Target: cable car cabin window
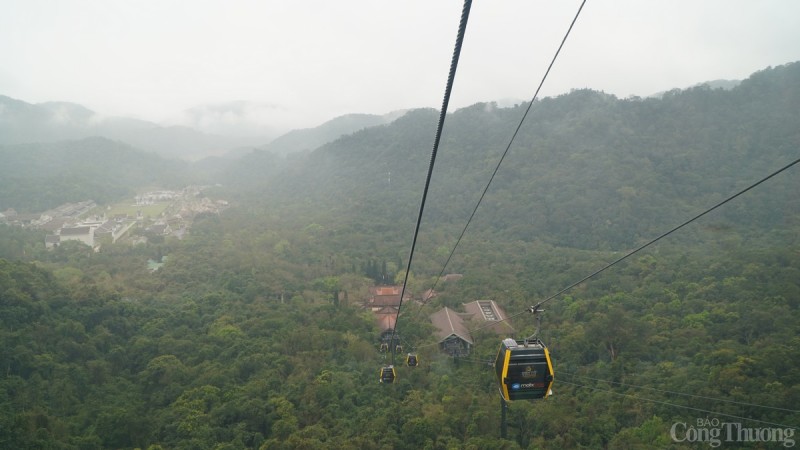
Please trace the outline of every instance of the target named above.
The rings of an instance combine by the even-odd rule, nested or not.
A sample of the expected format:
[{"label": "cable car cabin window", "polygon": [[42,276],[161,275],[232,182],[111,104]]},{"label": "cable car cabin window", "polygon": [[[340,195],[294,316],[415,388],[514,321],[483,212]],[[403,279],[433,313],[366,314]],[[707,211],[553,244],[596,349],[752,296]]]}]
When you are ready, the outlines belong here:
[{"label": "cable car cabin window", "polygon": [[396,373],[394,367],[390,365],[381,368],[379,382],[382,383],[393,383],[396,377]]},{"label": "cable car cabin window", "polygon": [[503,340],[495,362],[495,369],[501,395],[507,401],[513,400],[540,399],[549,395],[553,382],[553,373],[552,364],[549,353],[545,345],[539,340],[528,341],[526,346],[525,341],[516,341],[510,338]]}]

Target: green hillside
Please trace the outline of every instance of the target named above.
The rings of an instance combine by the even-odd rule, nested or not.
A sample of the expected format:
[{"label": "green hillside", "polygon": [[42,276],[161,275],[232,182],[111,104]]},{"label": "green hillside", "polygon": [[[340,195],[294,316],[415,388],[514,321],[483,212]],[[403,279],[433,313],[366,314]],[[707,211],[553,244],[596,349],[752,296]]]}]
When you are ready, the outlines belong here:
[{"label": "green hillside", "polygon": [[[219,214],[199,214],[184,239],[169,238],[135,246],[108,245],[96,254],[74,241],[46,251],[39,232],[0,225],[0,448],[121,449],[352,449],[775,448],[794,447],[800,404],[800,176],[797,165],[705,217],[546,304],[539,335],[551,350],[555,372],[554,394],[545,400],[512,402],[507,410],[508,436],[501,438],[501,408],[492,366],[502,336],[473,328],[475,345],[467,358],[451,358],[440,352],[428,316],[446,305],[456,310],[476,299],[495,299],[511,316],[517,339],[533,335],[537,325],[526,309],[798,157],[800,145],[800,63],[762,70],[729,91],[700,87],[666,93],[661,99],[622,99],[585,89],[536,102],[445,272],[462,274],[460,281],[437,282],[437,295],[427,304],[405,302],[397,325],[405,350],[418,353],[421,365],[410,369],[397,357],[397,382],[378,384],[378,370],[392,359],[379,351],[377,320],[362,306],[371,285],[396,278],[405,267],[436,125],[436,111],[414,110],[393,122],[352,133],[304,155],[288,158],[257,151],[203,173],[232,206]],[[407,288],[416,297],[433,285],[527,104],[508,109],[480,103],[449,114]],[[90,185],[83,174],[108,173],[94,182],[126,189],[189,172],[117,144],[120,159],[72,171],[81,190]],[[15,170],[1,164],[3,184],[13,174],[39,178],[63,198],[70,197],[44,162],[50,154],[32,146],[29,157],[14,152]],[[49,190],[28,189],[27,202],[53,203]],[[151,273],[146,262],[168,256],[161,268]]]},{"label": "green hillside", "polygon": [[[798,102],[800,98],[800,65],[793,64],[757,73],[732,90],[712,90],[706,86],[666,93],[662,99],[619,99],[601,93],[583,90],[538,102],[512,145],[476,219],[476,228],[503,233],[506,239],[539,239],[555,245],[620,250],[708,206],[794,159],[800,137]],[[270,166],[260,165],[255,153],[240,164],[263,176],[230,180],[264,194],[265,207],[292,208],[306,202],[316,210],[308,213],[336,222],[344,220],[359,221],[369,208],[380,208],[380,220],[406,224],[416,213],[435,129],[436,111],[419,109],[388,125],[370,128],[330,143],[270,177]],[[436,225],[463,225],[508,143],[526,105],[499,109],[490,104],[480,104],[451,113],[447,120],[433,178],[427,218]],[[789,219],[785,211],[797,211],[797,180],[777,181],[771,194],[755,193],[714,219],[720,223],[774,227]]]},{"label": "green hillside", "polygon": [[185,171],[186,163],[161,158],[154,154],[141,151],[121,142],[96,137],[79,140],[51,143],[10,145],[0,146],[0,209],[12,208],[28,212],[39,212],[69,202],[91,199],[101,204],[110,203],[135,194],[137,189],[147,186],[185,186],[190,180]]},{"label": "green hillside", "polygon": [[94,137],[101,137],[115,141],[123,141],[133,146],[159,155],[165,158],[196,160],[212,154],[221,154],[245,144],[242,139],[220,136],[206,133],[184,126],[163,126],[150,122],[132,118],[103,116],[81,105],[67,102],[51,102],[32,104],[5,96],[0,94],[0,146],[8,146],[45,143],[54,144],[65,141],[76,141]]}]

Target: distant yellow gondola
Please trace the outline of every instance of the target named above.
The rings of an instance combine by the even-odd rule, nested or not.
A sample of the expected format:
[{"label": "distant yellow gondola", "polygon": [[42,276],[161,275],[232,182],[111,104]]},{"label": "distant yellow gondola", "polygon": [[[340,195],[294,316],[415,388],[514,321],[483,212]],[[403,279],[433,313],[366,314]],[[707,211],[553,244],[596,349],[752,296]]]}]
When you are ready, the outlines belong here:
[{"label": "distant yellow gondola", "polygon": [[407,366],[411,367],[415,367],[417,366],[419,362],[418,358],[416,354],[408,353],[406,360],[406,362]]},{"label": "distant yellow gondola", "polygon": [[381,368],[380,372],[379,383],[394,383],[396,377],[396,373],[395,369],[393,365],[389,365]]},{"label": "distant yellow gondola", "polygon": [[527,341],[519,341],[509,338],[503,340],[494,364],[501,396],[507,401],[517,400],[541,399],[550,395],[554,377],[551,359],[546,346],[538,339]]}]

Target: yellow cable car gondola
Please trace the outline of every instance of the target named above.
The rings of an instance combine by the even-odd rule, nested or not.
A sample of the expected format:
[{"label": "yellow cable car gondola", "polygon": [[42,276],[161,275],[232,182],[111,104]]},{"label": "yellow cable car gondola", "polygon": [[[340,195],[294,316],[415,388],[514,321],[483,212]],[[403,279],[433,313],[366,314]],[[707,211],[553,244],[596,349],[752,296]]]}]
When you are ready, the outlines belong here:
[{"label": "yellow cable car gondola", "polygon": [[419,364],[418,358],[416,354],[408,353],[406,360],[406,362],[407,366],[411,367],[415,367]]},{"label": "yellow cable car gondola", "polygon": [[379,383],[394,383],[396,377],[396,373],[395,369],[393,365],[389,365],[381,368],[380,372]]},{"label": "yellow cable car gondola", "polygon": [[551,389],[554,377],[551,359],[546,346],[538,339],[527,341],[517,341],[511,338],[503,339],[494,364],[499,386],[500,394],[506,401],[544,398],[552,393]]}]

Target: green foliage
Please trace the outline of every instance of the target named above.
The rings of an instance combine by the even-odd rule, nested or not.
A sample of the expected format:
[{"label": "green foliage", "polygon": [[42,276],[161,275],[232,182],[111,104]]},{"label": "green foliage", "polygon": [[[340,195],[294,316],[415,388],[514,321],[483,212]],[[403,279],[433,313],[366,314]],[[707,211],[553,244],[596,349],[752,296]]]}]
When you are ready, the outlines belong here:
[{"label": "green foliage", "polygon": [[[514,402],[508,409],[508,438],[500,438],[500,407],[491,366],[499,338],[487,330],[475,333],[476,345],[469,359],[455,360],[439,353],[427,315],[441,307],[492,297],[513,315],[612,261],[629,249],[767,171],[796,151],[798,64],[760,72],[729,93],[701,88],[668,93],[663,99],[619,99],[585,90],[541,101],[453,260],[449,270],[465,275],[457,282],[440,281],[430,304],[406,303],[398,324],[405,345],[418,352],[422,364],[414,369],[397,362],[397,383],[379,385],[377,373],[389,358],[376,351],[378,330],[372,314],[360,307],[370,285],[402,275],[430,139],[435,111],[417,110],[392,124],[355,133],[292,162],[263,180],[256,165],[234,185],[238,204],[221,214],[199,216],[184,240],[130,247],[107,245],[98,254],[70,243],[46,252],[37,233],[0,225],[0,448],[278,449],[287,448],[431,449],[686,448],[668,435],[672,424],[709,416],[792,425],[798,423],[800,339],[797,317],[800,300],[796,175],[788,173],[678,235],[642,252],[548,303],[541,332],[555,362],[554,396],[539,402]],[[505,109],[480,104],[451,113],[413,268],[412,295],[432,285],[497,154],[520,107]],[[525,314],[512,319],[518,337],[533,335],[537,325]],[[147,259],[170,255],[159,272],[146,270]]]},{"label": "green foliage", "polygon": [[[584,89],[538,102],[517,136],[471,225],[471,231],[504,240],[538,240],[562,247],[621,251],[632,247],[693,215],[795,158],[799,115],[794,99],[800,98],[800,64],[796,63],[757,73],[730,92],[702,87],[667,93],[662,99],[621,99]],[[436,111],[416,110],[388,125],[366,129],[323,146],[307,156],[286,163],[291,167],[269,176],[239,177],[229,181],[251,186],[254,191],[270,193],[261,197],[265,209],[286,211],[285,220],[298,219],[297,228],[314,223],[356,231],[370,229],[361,239],[347,244],[354,251],[372,246],[389,255],[405,251],[405,242],[396,238],[407,235],[412,227],[429,159]],[[481,103],[449,114],[434,172],[423,225],[426,237],[442,233],[452,240],[469,216],[526,105],[507,109]],[[785,178],[772,180],[768,189],[754,191],[709,218],[703,230],[685,230],[678,239],[691,244],[705,238],[705,234],[730,229],[731,225],[773,227],[791,221],[797,208],[796,183]],[[426,257],[434,257],[442,240],[429,243]],[[264,172],[273,166],[262,164]]]}]

